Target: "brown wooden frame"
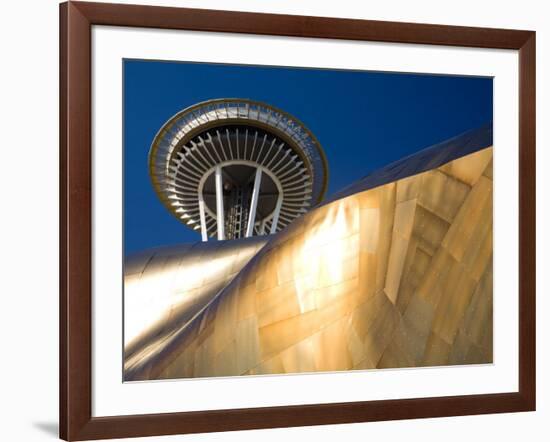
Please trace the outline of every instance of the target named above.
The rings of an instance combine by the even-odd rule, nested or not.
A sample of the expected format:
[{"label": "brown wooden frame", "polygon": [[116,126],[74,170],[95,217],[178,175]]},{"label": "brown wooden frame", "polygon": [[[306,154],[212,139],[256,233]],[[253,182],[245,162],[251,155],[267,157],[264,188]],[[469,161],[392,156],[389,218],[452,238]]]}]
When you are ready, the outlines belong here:
[{"label": "brown wooden frame", "polygon": [[[524,411],[536,410],[535,326],[535,32],[523,31],[344,19],[97,3],[69,2],[60,5],[60,437],[67,440],[78,440],[284,427]],[[91,199],[91,25],[106,25],[355,40],[509,49],[519,51],[519,304],[519,391],[495,394],[308,405],[106,417],[92,417],[91,340]]]}]

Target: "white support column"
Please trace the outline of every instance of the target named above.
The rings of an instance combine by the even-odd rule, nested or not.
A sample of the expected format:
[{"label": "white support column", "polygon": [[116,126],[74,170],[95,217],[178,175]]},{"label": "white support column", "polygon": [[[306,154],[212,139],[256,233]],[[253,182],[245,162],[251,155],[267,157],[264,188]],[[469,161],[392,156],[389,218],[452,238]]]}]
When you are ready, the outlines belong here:
[{"label": "white support column", "polygon": [[283,201],[283,194],[279,193],[278,199],[276,205],[272,221],[270,232],[272,234],[276,233],[277,226],[280,213]]},{"label": "white support column", "polygon": [[259,234],[262,235],[266,234],[265,233],[266,224],[266,220],[264,219],[261,223],[260,230]]},{"label": "white support column", "polygon": [[222,170],[221,166],[217,166],[215,170],[216,197],[216,206],[217,228],[217,236],[218,240],[225,240],[224,223],[224,218],[223,195],[222,174]]},{"label": "white support column", "polygon": [[258,167],[256,171],[253,190],[249,212],[247,227],[245,237],[249,237],[253,235],[254,223],[255,223],[256,213],[259,195],[261,181],[261,177],[262,173],[260,168]]},{"label": "white support column", "polygon": [[205,206],[203,196],[201,191],[199,194],[199,209],[201,228],[201,233],[202,241],[207,243],[208,239],[206,224],[205,211]]}]

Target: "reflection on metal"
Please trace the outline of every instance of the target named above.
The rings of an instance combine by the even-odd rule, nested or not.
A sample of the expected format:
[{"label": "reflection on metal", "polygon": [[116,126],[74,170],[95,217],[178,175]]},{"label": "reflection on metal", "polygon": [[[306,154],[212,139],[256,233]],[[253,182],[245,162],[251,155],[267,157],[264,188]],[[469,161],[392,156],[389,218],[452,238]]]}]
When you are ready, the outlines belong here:
[{"label": "reflection on metal", "polygon": [[183,110],[165,123],[154,139],[149,156],[150,173],[156,192],[170,212],[190,228],[201,231],[202,238],[233,239],[265,234],[266,230],[275,233],[306,212],[311,206],[320,202],[326,190],[328,169],[323,150],[314,135],[296,118],[267,104],[243,99],[223,99],[204,102]]},{"label": "reflection on metal", "polygon": [[[175,311],[176,299],[191,299],[182,304],[196,312],[191,320],[167,320],[159,314],[156,324],[169,323],[166,333],[159,333],[126,310],[126,316],[136,323],[135,337],[126,352],[125,379],[132,380],[284,373],[484,363],[492,362],[492,147],[478,137],[478,145],[467,144],[476,137],[469,136],[422,152],[381,170],[342,191],[339,197],[317,207],[294,221],[284,230],[267,238],[267,244],[256,253],[249,251],[239,266],[231,266],[236,277],[216,280],[216,297],[210,294],[194,306],[191,291],[181,291],[171,299],[165,286],[198,274],[205,287],[212,279],[211,259],[186,260],[187,252],[179,253],[178,270],[166,276],[160,262],[150,262],[151,284],[140,289],[151,298],[147,309],[156,308],[161,312]],[[125,281],[127,288],[141,272],[139,268],[132,274],[126,272]],[[241,264],[254,254],[247,266]]]},{"label": "reflection on metal", "polygon": [[124,302],[125,313],[124,324],[125,353],[126,365],[131,366],[135,358],[140,359],[166,338],[180,329],[229,282],[266,242],[266,236],[239,240],[189,244],[151,249],[138,253],[127,258],[125,263]]}]

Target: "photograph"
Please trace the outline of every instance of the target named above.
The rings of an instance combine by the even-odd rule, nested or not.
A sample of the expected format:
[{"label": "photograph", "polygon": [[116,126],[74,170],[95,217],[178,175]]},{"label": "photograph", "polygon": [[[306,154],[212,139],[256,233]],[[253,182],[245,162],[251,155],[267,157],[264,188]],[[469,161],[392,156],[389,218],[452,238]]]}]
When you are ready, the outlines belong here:
[{"label": "photograph", "polygon": [[123,244],[123,382],[196,378],[295,374],[493,364],[493,77],[299,67],[204,63],[185,60],[151,60],[123,59]]},{"label": "photograph", "polygon": [[466,1],[449,8],[434,0],[377,2],[294,0],[30,0],[2,3],[2,142],[2,258],[3,414],[0,442],[131,440],[203,442],[358,441],[452,442],[546,440],[550,421],[549,371],[550,299],[550,228],[550,172],[550,107],[546,79],[550,77],[550,30],[544,2]]}]

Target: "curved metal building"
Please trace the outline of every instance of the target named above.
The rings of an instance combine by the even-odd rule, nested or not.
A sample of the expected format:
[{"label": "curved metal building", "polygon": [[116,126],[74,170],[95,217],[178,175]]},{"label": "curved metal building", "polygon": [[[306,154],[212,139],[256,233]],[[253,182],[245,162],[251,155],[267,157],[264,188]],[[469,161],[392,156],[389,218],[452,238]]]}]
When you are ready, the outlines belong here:
[{"label": "curved metal building", "polygon": [[319,205],[273,236],[232,241],[200,243],[192,248],[156,249],[130,259],[125,274],[126,299],[125,316],[136,319],[132,340],[125,350],[124,380],[128,381],[198,377],[246,375],[491,363],[493,359],[492,211],[493,207],[492,132],[490,125],[431,147],[370,174]]},{"label": "curved metal building", "polygon": [[241,270],[248,262],[266,243],[268,237],[261,236],[230,241],[222,241],[202,242],[149,249],[130,256],[125,262],[125,310],[124,333],[125,360],[127,369],[142,360],[147,353],[159,342],[168,338],[179,330],[207,305]]},{"label": "curved metal building", "polygon": [[203,242],[212,236],[222,240],[275,233],[285,227],[315,204],[321,201],[326,190],[328,169],[323,149],[316,138],[299,120],[285,112],[263,103],[242,99],[220,99],[203,102],[185,109],[166,122],[154,139],[149,156],[149,169],[154,188],[168,210],[182,222],[195,230],[200,230]]}]

